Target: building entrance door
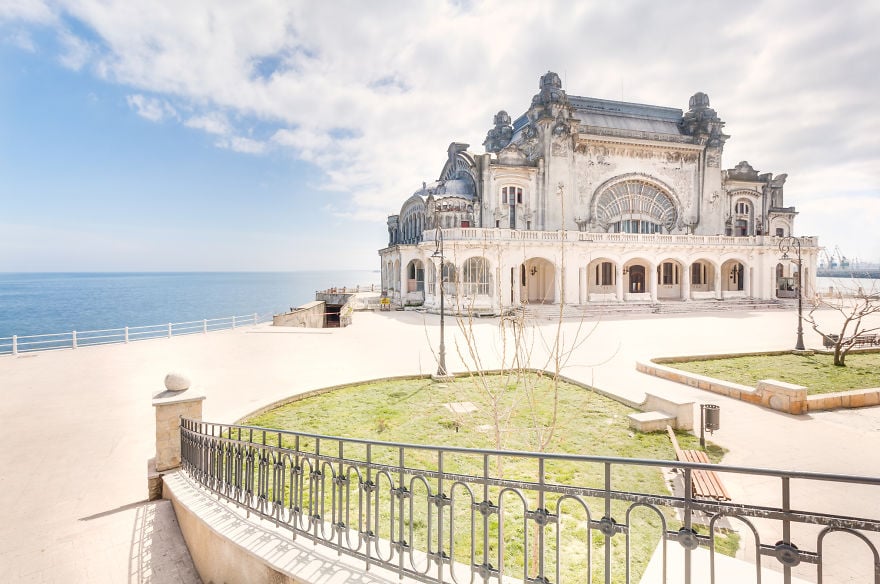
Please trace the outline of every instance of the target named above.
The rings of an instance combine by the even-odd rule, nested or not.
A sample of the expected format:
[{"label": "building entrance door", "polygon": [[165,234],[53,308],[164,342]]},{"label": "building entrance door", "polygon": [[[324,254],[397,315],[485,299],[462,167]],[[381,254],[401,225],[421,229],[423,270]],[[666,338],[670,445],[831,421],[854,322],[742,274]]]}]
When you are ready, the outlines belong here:
[{"label": "building entrance door", "polygon": [[640,265],[629,266],[629,293],[643,293],[646,291],[645,280],[645,267]]}]

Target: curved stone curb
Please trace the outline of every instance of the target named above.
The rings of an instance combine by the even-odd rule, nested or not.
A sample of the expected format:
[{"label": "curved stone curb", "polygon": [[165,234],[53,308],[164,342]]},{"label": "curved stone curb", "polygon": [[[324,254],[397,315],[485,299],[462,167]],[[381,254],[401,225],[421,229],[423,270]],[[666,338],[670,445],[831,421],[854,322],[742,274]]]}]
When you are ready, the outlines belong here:
[{"label": "curved stone curb", "polygon": [[771,379],[760,380],[756,387],[752,387],[701,375],[666,366],[663,363],[758,355],[777,355],[789,352],[778,352],[733,354],[725,355],[702,355],[689,357],[655,358],[648,362],[640,361],[636,362],[636,369],[640,372],[732,398],[771,409],[797,415],[815,411],[824,411],[842,408],[854,408],[880,405],[880,388],[860,389],[814,395],[808,395],[806,387]]}]

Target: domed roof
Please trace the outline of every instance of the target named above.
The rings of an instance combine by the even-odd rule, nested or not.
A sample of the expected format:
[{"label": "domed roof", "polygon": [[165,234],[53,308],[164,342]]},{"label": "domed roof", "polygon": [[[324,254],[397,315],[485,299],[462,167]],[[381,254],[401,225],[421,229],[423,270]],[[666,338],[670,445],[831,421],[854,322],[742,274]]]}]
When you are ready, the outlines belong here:
[{"label": "domed roof", "polygon": [[475,194],[475,190],[473,182],[466,179],[459,178],[446,180],[437,193],[440,196],[454,196],[468,198],[473,198]]}]

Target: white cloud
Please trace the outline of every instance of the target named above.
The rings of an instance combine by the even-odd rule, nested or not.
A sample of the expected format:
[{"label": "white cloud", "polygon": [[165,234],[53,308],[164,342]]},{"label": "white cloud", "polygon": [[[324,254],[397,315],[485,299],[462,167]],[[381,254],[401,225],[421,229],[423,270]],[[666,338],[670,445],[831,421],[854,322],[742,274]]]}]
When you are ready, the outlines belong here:
[{"label": "white cloud", "polygon": [[44,24],[50,24],[56,22],[56,18],[52,9],[50,9],[47,3],[40,0],[4,0],[0,5],[0,22],[5,21],[23,21]]},{"label": "white cloud", "polygon": [[231,133],[232,129],[227,118],[223,113],[212,112],[202,115],[192,117],[185,121],[185,126],[193,128],[200,129],[210,134],[221,135],[226,135]]},{"label": "white cloud", "polygon": [[19,29],[11,32],[4,37],[5,42],[22,50],[31,53],[35,53],[37,49],[36,45],[31,35],[25,30]]},{"label": "white cloud", "polygon": [[[87,64],[102,78],[163,99],[133,96],[129,103],[141,115],[155,121],[176,116],[169,102],[192,114],[182,123],[217,136],[216,146],[253,154],[282,148],[325,171],[322,187],[351,195],[345,213],[366,219],[395,212],[405,197],[424,181],[436,178],[444,161],[446,147],[451,140],[468,142],[477,153],[495,112],[503,108],[515,116],[526,110],[540,75],[550,69],[559,72],[569,93],[686,108],[688,97],[697,91],[708,92],[731,137],[723,161],[727,168],[745,159],[764,172],[789,173],[786,197],[795,206],[817,200],[828,190],[863,193],[864,201],[879,200],[880,117],[873,102],[880,93],[880,78],[874,70],[880,60],[879,3],[868,0],[848,4],[846,10],[831,11],[819,0],[766,3],[746,0],[719,22],[717,10],[694,10],[703,4],[625,3],[612,4],[490,0],[474,4],[450,3],[291,3],[280,0],[255,3],[226,0],[181,3],[175,0],[140,3],[124,0],[61,0],[61,14],[87,27],[92,42],[61,29],[66,65],[77,70]],[[5,12],[34,21],[53,18],[45,4],[22,2]],[[247,130],[257,124],[266,129],[259,140]]]},{"label": "white cloud", "polygon": [[91,59],[94,53],[94,49],[89,42],[67,31],[62,31],[59,36],[63,51],[59,58],[60,63],[65,67],[74,71],[78,71],[84,67]]},{"label": "white cloud", "polygon": [[155,122],[160,122],[169,117],[173,118],[177,118],[177,112],[171,105],[164,101],[157,98],[147,97],[140,94],[126,96],[126,100],[130,108],[135,110],[138,115],[148,120]]},{"label": "white cloud", "polygon": [[215,142],[218,147],[232,150],[238,152],[250,154],[262,154],[266,149],[266,144],[260,141],[245,137],[237,136],[232,136],[219,139]]}]

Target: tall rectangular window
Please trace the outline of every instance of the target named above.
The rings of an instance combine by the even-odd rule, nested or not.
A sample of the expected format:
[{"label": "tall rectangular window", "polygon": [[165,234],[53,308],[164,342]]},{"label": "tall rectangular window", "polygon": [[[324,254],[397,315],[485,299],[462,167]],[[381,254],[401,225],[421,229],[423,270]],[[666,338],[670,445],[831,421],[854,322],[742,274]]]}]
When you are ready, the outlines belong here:
[{"label": "tall rectangular window", "polygon": [[600,266],[597,266],[597,271],[601,268],[600,278],[598,278],[599,285],[606,286],[610,286],[614,284],[614,277],[613,264],[610,262],[602,262]]},{"label": "tall rectangular window", "polygon": [[662,265],[662,271],[661,280],[663,285],[674,285],[679,283],[678,265],[671,262],[664,262]]},{"label": "tall rectangular window", "polygon": [[702,264],[698,263],[693,263],[691,271],[691,283],[696,285],[700,285],[705,284],[705,268]]}]

